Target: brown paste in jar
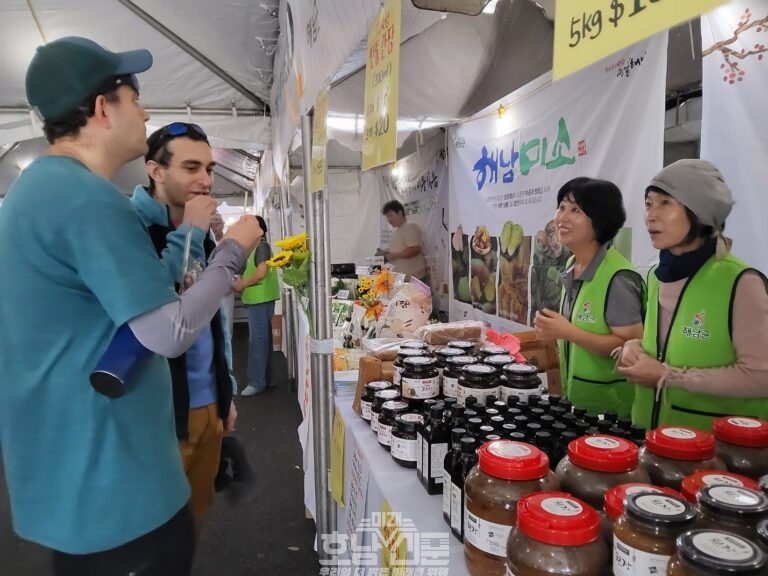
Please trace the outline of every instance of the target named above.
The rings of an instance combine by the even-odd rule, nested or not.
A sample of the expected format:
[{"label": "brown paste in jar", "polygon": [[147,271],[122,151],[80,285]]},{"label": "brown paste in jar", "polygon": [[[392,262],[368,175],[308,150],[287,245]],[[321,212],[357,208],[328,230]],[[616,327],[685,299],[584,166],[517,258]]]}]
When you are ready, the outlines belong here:
[{"label": "brown paste in jar", "polygon": [[667,567],[667,576],[717,576],[723,574],[750,576],[764,576],[767,565],[765,555],[751,542],[729,532],[704,529],[687,531],[677,538],[677,552],[672,557]]},{"label": "brown paste in jar", "polygon": [[716,439],[716,454],[723,462],[729,471],[739,473],[756,480],[763,475],[768,474],[768,422],[756,418],[731,416],[720,418],[713,421],[713,433]]},{"label": "brown paste in jar", "polygon": [[523,496],[534,492],[559,490],[559,482],[550,470],[548,457],[536,447],[525,443],[506,440],[496,440],[484,443],[480,448],[478,465],[471,470],[465,481],[465,515],[464,548],[466,565],[471,576],[505,576],[506,548],[509,533],[514,526],[517,514],[517,503]]}]

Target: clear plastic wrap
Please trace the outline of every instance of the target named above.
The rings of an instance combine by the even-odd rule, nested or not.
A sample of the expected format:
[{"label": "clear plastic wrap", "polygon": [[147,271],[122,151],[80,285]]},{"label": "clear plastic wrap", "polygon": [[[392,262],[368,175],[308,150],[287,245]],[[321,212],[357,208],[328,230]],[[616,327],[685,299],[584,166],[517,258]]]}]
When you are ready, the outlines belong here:
[{"label": "clear plastic wrap", "polygon": [[428,324],[419,328],[413,333],[415,337],[431,345],[443,345],[455,340],[467,340],[477,342],[485,341],[485,327],[483,322],[479,321],[456,321],[458,322]]}]

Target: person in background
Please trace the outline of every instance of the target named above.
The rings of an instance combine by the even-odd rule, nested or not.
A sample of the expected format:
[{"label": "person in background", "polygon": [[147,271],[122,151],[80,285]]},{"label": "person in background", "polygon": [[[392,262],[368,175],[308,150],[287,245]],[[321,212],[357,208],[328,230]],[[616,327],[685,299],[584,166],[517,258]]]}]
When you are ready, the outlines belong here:
[{"label": "person in background", "polygon": [[[215,244],[208,232],[209,224],[216,213],[216,201],[210,197],[214,163],[206,133],[196,124],[176,122],[155,131],[147,140],[146,167],[150,182],[149,187],[137,186],[132,197],[133,206],[150,235],[156,251],[169,271],[169,279],[178,290],[190,269],[204,270]],[[218,471],[223,434],[234,429],[237,413],[232,397],[230,337],[226,320],[219,311],[185,354],[169,359],[173,391],[176,431],[185,471],[191,487],[190,505],[194,516],[198,534],[213,503],[215,478]],[[186,271],[183,253],[187,234],[191,238]]]},{"label": "person in background", "polygon": [[218,211],[213,214],[210,223],[210,230],[213,236],[213,239],[216,245],[223,239],[224,233],[224,222],[223,218]]},{"label": "person in background", "polygon": [[[146,50],[113,53],[86,38],[66,37],[38,47],[26,72],[26,96],[41,120],[50,147],[20,174],[9,190],[0,213],[0,395],[0,445],[15,530],[23,538],[52,549],[54,576],[140,573],[144,576],[189,576],[195,548],[194,522],[187,503],[190,494],[174,432],[172,399],[167,359],[185,351],[208,325],[261,233],[254,219],[246,217],[232,227],[196,283],[179,297],[130,202],[109,180],[120,167],[146,153],[146,112],[139,102],[138,74],[150,68],[153,56]],[[127,324],[141,344],[154,353],[129,383],[128,392],[117,400],[100,395],[88,379],[120,326]]]},{"label": "person in background", "polygon": [[413,277],[430,286],[426,261],[423,251],[422,233],[418,225],[407,221],[404,207],[398,200],[393,200],[384,204],[382,211],[388,222],[394,229],[390,237],[388,250],[378,250],[376,255],[383,255],[392,265],[395,272],[405,274],[406,278]]},{"label": "person in background", "polygon": [[610,245],[626,219],[621,192],[613,182],[580,176],[567,182],[558,190],[555,223],[560,242],[574,254],[562,276],[563,287],[559,312],[546,309],[536,311],[534,325],[541,339],[559,339],[561,376],[564,394],[574,405],[595,413],[614,411],[625,418],[630,416],[634,389],[617,370],[610,353],[628,340],[642,336],[645,292],[643,280],[628,260]]},{"label": "person in background", "polygon": [[247,370],[247,385],[240,394],[244,396],[252,396],[262,392],[275,384],[269,382],[270,372],[270,361],[273,349],[272,330],[272,321],[276,300],[280,299],[280,288],[276,269],[267,265],[267,261],[272,257],[272,251],[266,239],[267,227],[265,220],[260,216],[255,216],[262,229],[263,235],[253,255],[249,257],[242,279],[235,283],[234,290],[241,293],[241,301],[247,306],[249,322],[249,352]]},{"label": "person in background", "polygon": [[765,276],[730,254],[731,241],[723,235],[726,220],[733,206],[732,193],[717,168],[709,162],[701,160],[680,160],[661,170],[651,181],[645,191],[646,224],[653,246],[660,250],[659,263],[648,275],[648,308],[642,340],[627,341],[622,351],[619,370],[632,382],[637,384],[632,416],[635,423],[650,429],[665,424],[687,425],[710,431],[713,418],[728,415],[754,416],[767,419],[768,413],[768,296]]}]

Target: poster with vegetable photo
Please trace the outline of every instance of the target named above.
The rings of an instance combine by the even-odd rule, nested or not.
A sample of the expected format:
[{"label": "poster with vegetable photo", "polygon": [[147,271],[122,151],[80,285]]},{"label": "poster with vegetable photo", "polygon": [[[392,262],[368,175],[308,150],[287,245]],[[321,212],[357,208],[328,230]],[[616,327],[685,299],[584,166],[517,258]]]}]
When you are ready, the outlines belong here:
[{"label": "poster with vegetable photo", "polygon": [[496,297],[496,273],[498,261],[498,241],[497,237],[491,237],[485,225],[478,225],[470,241],[471,251],[471,272],[470,289],[472,300],[472,305],[485,313],[495,315],[497,306]]},{"label": "poster with vegetable photo", "polygon": [[533,263],[531,269],[531,304],[529,324],[532,325],[536,311],[543,309],[559,310],[562,283],[561,275],[571,254],[569,250],[560,244],[555,225],[554,220],[550,220],[543,229],[536,232],[535,237]]},{"label": "poster with vegetable photo", "polygon": [[463,228],[460,224],[452,235],[451,244],[451,258],[453,290],[454,298],[464,303],[471,304],[470,282],[469,275],[469,263],[470,255],[468,235],[463,233]]},{"label": "poster with vegetable photo", "polygon": [[531,236],[525,236],[522,226],[511,221],[506,221],[503,226],[500,239],[501,245],[499,264],[500,271],[498,289],[499,315],[501,317],[524,325],[528,317],[528,286],[531,246]]}]

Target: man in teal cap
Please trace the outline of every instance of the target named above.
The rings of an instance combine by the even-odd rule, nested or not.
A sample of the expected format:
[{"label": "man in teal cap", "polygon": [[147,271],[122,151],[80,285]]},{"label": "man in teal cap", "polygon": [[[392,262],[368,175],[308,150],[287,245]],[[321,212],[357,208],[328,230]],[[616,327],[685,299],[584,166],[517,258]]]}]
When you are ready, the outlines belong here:
[{"label": "man in teal cap", "polygon": [[[175,436],[169,373],[167,359],[185,351],[210,321],[262,232],[254,218],[245,218],[231,227],[195,284],[178,296],[129,201],[109,180],[122,165],[146,153],[146,110],[139,104],[137,74],[151,68],[153,56],[146,50],[114,53],[85,38],[68,37],[38,47],[25,76],[28,101],[42,121],[50,148],[22,172],[8,191],[0,216],[0,444],[16,533],[53,550],[55,576],[131,574],[177,576],[190,574],[195,540],[193,521],[187,504],[189,492]],[[96,392],[88,379],[118,328],[126,324],[144,347],[155,353],[132,377],[122,398],[111,399]]]}]

